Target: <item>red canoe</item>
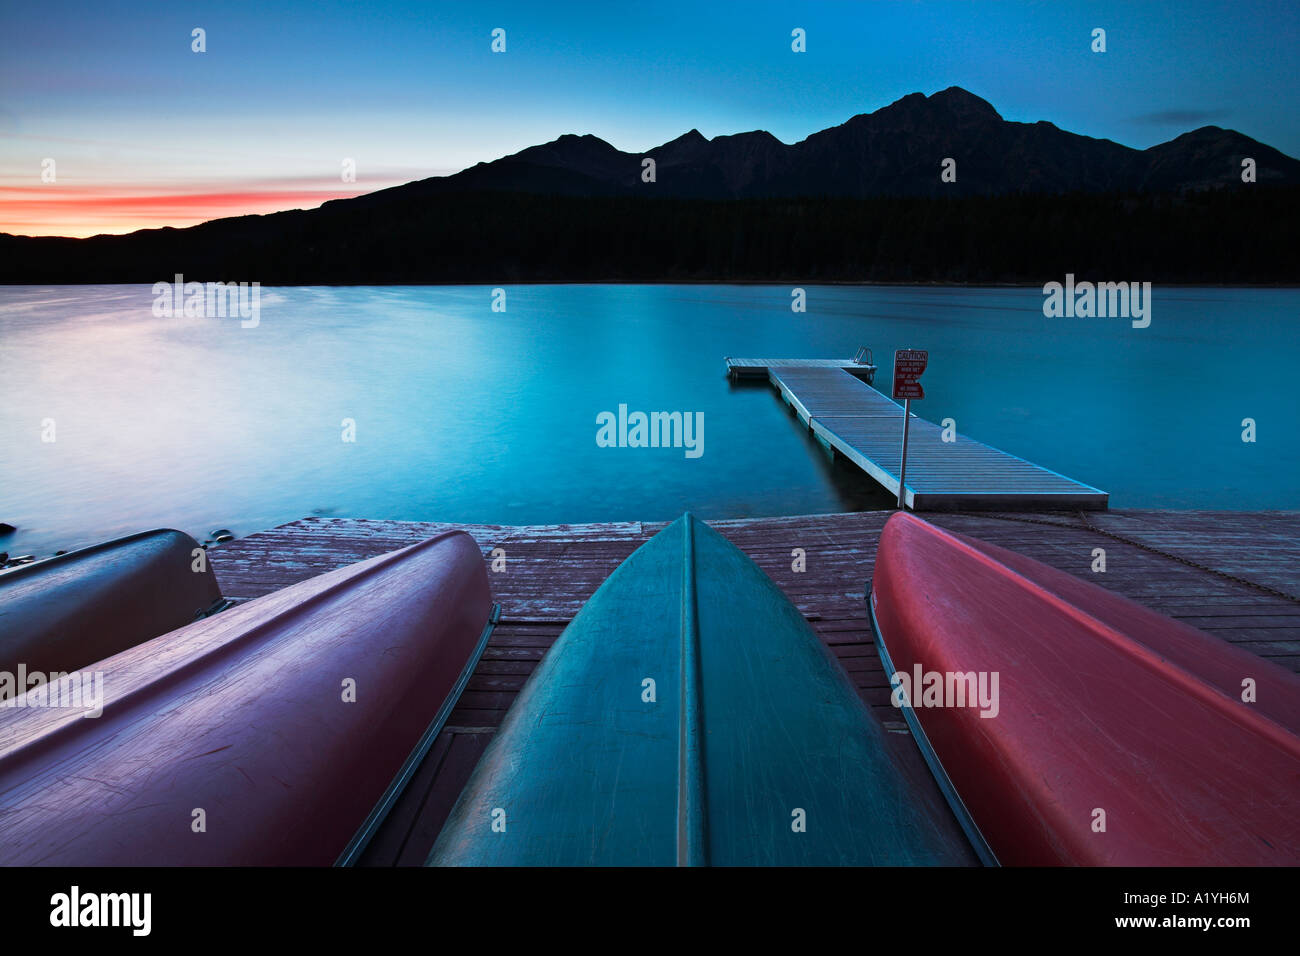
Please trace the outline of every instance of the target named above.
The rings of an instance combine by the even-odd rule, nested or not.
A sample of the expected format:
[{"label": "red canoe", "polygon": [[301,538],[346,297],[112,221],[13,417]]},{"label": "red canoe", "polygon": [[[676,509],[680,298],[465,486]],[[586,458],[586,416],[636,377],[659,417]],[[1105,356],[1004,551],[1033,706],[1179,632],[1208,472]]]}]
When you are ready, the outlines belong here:
[{"label": "red canoe", "polygon": [[12,569],[0,574],[0,671],[14,673],[20,664],[28,672],[64,672],[83,667],[182,626],[222,605],[217,580],[204,559],[196,565],[197,543],[186,534],[170,529],[143,532]]},{"label": "red canoe", "polygon": [[11,865],[325,865],[353,860],[436,735],[482,651],[494,612],[486,572],[478,546],[464,532],[450,532],[405,549],[323,575],[177,630],[92,666],[102,672],[103,716],[88,718],[86,708],[40,706],[29,691],[21,709],[0,708],[0,863]]},{"label": "red canoe", "polygon": [[[998,863],[1022,865],[1294,865],[1300,861],[1300,678],[1272,663],[1063,572],[1000,548],[938,529],[904,512],[891,517],[882,533],[869,603],[883,662],[914,705],[903,711],[967,830]],[[990,706],[963,706],[957,689],[978,686],[982,677]],[[1254,703],[1242,699],[1253,685]]]}]

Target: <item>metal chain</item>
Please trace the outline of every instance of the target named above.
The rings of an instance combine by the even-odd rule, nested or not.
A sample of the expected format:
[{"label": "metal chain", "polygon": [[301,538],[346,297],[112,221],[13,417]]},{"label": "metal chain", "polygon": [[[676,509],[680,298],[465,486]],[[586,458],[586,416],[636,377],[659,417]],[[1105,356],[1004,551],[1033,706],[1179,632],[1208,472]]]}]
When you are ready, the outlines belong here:
[{"label": "metal chain", "polygon": [[1075,512],[1080,522],[1077,526],[1059,522],[1000,514],[980,515],[1000,520],[1048,526],[1059,528],[1079,527],[1207,573],[1246,587],[1278,597],[1300,605],[1300,597],[1252,580],[1201,563],[1092,524],[1084,511]]}]

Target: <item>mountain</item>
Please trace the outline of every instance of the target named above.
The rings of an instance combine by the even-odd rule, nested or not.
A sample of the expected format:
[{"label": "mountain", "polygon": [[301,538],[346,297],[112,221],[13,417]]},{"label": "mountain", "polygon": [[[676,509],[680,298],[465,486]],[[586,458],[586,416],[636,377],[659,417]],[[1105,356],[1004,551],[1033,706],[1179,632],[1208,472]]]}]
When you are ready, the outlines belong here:
[{"label": "mountain", "polygon": [[1300,163],[1275,149],[1234,131],[1207,125],[1144,151],[1141,162],[1135,171],[1136,181],[1133,188],[1158,192],[1209,188],[1226,183],[1235,184],[1240,182],[1243,158],[1250,157],[1256,161],[1258,184],[1294,184]]},{"label": "mountain", "polygon": [[[955,86],[927,97],[917,92],[788,146],[764,130],[707,138],[695,129],[643,153],[627,153],[592,135],[569,135],[445,177],[434,177],[305,210],[221,219],[184,229],[143,230],[127,235],[72,239],[0,235],[0,283],[151,282],[180,273],[200,281],[258,281],[264,284],[667,280],[1042,282],[1066,274],[1169,282],[1300,283],[1300,162],[1235,131],[1206,126],[1144,151],[1068,132],[1048,122],[1007,122],[987,101]],[[948,157],[956,162],[956,182],[941,181],[941,163]],[[1257,183],[1241,182],[1241,163],[1255,159]],[[642,181],[645,159],[654,159],[654,182]]]},{"label": "mountain", "polygon": [[[1165,192],[1241,185],[1241,159],[1255,158],[1259,183],[1300,185],[1300,162],[1240,133],[1208,126],[1144,151],[1062,130],[1049,122],[1024,123],[1007,121],[987,101],[961,88],[952,87],[928,96],[917,92],[788,146],[763,130],[707,139],[696,129],[642,154],[627,153],[594,136],[567,136],[449,176],[429,179],[370,194],[364,201],[378,202],[476,190],[524,192],[537,194],[712,199],[823,197],[856,198],[932,196],[945,197],[1118,192]],[[941,162],[948,157],[956,161],[956,182],[941,181]],[[642,161],[648,156],[656,161],[655,183],[642,182]]]}]

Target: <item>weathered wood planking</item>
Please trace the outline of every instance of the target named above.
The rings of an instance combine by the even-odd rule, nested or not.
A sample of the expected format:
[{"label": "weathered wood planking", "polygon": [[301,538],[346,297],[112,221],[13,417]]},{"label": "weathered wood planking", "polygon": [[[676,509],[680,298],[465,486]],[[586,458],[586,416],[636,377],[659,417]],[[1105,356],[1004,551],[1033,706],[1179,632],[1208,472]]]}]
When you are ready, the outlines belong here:
[{"label": "weathered wood planking", "polygon": [[[493,548],[504,548],[506,569],[490,575],[503,618],[438,742],[364,859],[374,865],[421,863],[477,759],[524,682],[566,624],[613,569],[665,524],[632,522],[552,526],[508,526],[307,518],[214,548],[208,555],[226,596],[241,599],[258,597],[305,578],[419,541],[454,526],[472,533],[488,561]],[[937,524],[1014,550],[1103,586],[1300,673],[1300,512],[1196,512],[1112,511],[1101,514],[1055,513],[944,513],[927,516]],[[836,655],[873,713],[895,736],[899,758],[917,787],[933,785],[896,711],[888,704],[888,683],[873,646],[864,603],[879,534],[890,511],[708,522],[744,550],[785,591]],[[1106,551],[1106,573],[1092,573],[1093,550]],[[805,551],[806,571],[793,571],[793,549]],[[1260,591],[1252,583],[1281,591],[1290,598]]]},{"label": "weathered wood planking", "polygon": [[[1016,510],[1039,509],[1102,510],[1108,506],[1107,493],[957,433],[951,442],[942,441],[943,429],[912,414],[910,421],[905,500],[912,510]],[[902,407],[880,392],[834,367],[773,367],[769,379],[820,441],[860,467],[891,493],[898,494],[902,435]]]}]

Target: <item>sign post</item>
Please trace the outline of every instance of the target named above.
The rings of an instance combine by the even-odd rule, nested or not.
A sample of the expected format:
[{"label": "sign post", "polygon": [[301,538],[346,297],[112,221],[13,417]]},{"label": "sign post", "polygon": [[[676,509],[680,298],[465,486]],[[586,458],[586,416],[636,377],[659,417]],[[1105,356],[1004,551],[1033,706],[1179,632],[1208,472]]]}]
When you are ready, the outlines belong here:
[{"label": "sign post", "polygon": [[919,380],[928,363],[928,350],[902,349],[895,351],[893,377],[893,395],[894,400],[903,399],[903,424],[897,507],[901,509],[905,508],[905,480],[910,418],[910,400],[924,398],[924,392]]}]

